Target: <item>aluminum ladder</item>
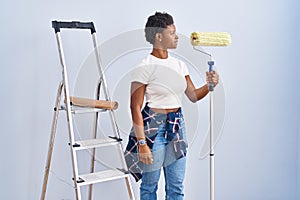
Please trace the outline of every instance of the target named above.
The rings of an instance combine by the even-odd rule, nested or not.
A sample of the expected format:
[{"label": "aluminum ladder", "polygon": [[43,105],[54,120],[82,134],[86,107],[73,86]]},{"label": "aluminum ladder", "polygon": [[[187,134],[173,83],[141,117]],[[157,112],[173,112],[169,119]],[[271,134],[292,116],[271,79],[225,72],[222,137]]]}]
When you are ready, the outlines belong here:
[{"label": "aluminum ladder", "polygon": [[[96,31],[93,22],[70,22],[52,21],[52,27],[55,31],[62,70],[62,80],[59,85],[54,109],[54,113],[51,133],[48,152],[42,189],[41,200],[45,199],[52,155],[58,117],[59,111],[66,111],[69,136],[69,144],[71,152],[72,165],[73,169],[73,179],[76,196],[76,200],[82,200],[81,187],[89,185],[89,200],[92,200],[92,194],[93,184],[103,182],[119,179],[125,179],[128,193],[129,199],[134,200],[134,195],[128,170],[125,160],[120,136],[114,113],[114,111],[117,107],[117,103],[112,101],[110,97],[105,77],[104,70],[101,63],[97,42]],[[70,95],[68,81],[67,69],[65,61],[60,30],[65,28],[72,29],[87,29],[91,31],[94,49],[97,62],[97,65],[100,76],[95,99],[87,99],[72,97]],[[123,169],[111,169],[95,172],[95,149],[110,145],[116,145],[120,156]],[[89,140],[75,141],[73,122],[73,114],[88,113],[90,112],[95,113],[95,118],[93,134],[93,138]],[[103,139],[98,139],[97,134],[98,116],[99,112],[109,112],[110,121],[112,122],[113,136]],[[83,150],[86,149],[92,149],[92,157],[90,170],[90,174],[79,174],[78,169],[77,151]],[[100,88],[104,89],[105,100],[100,100]],[[61,99],[63,91],[64,95],[64,101]]]}]

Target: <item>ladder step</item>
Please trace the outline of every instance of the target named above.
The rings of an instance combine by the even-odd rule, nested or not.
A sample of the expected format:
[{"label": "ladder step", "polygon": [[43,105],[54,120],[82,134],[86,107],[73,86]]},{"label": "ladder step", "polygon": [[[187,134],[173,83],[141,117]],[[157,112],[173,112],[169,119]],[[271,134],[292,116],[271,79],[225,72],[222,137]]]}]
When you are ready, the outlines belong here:
[{"label": "ladder step", "polygon": [[[105,112],[108,110],[106,109],[95,108],[83,107],[71,106],[71,113],[76,114],[92,113],[101,112]],[[66,106],[64,105],[62,105],[57,109],[62,110],[67,110]],[[56,109],[55,107],[54,109]]]},{"label": "ladder step", "polygon": [[97,183],[114,180],[124,178],[129,176],[130,175],[117,169],[110,169],[112,170],[107,170],[98,172],[81,175],[79,176],[80,181],[78,181],[78,186],[90,185],[91,184]]},{"label": "ladder step", "polygon": [[74,145],[72,146],[76,149],[74,150],[81,150],[94,148],[107,146],[119,144],[121,140],[121,139],[110,138],[106,138],[104,139],[92,139],[88,140],[76,141]]}]

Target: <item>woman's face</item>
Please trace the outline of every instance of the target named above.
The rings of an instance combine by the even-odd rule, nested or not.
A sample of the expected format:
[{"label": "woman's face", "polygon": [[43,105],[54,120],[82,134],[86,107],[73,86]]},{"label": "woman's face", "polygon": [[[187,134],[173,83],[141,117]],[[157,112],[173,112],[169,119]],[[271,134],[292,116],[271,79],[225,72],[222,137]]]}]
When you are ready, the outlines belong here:
[{"label": "woman's face", "polygon": [[166,29],[165,28],[161,34],[161,44],[162,48],[167,49],[176,49],[177,47],[178,41],[178,37],[176,33],[176,28],[174,24],[170,25],[168,25]]}]

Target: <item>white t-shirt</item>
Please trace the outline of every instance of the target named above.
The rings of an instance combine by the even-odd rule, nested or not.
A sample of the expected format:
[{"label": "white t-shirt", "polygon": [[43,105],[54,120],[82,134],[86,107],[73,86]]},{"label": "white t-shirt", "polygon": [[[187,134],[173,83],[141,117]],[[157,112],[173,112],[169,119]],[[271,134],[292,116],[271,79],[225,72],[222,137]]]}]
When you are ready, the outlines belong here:
[{"label": "white t-shirt", "polygon": [[145,93],[147,103],[150,108],[158,108],[162,109],[173,108],[177,108],[182,106],[182,98],[187,86],[185,76],[189,74],[186,64],[182,61],[170,56],[166,59],[161,59],[151,55],[149,55],[139,64],[135,68],[132,73],[131,80],[133,82],[139,82],[147,85]]}]

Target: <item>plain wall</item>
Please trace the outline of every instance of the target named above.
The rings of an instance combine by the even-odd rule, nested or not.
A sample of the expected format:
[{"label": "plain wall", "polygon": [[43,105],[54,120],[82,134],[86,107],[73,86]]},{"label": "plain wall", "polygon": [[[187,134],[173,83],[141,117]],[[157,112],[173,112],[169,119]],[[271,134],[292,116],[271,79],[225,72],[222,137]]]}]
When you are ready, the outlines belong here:
[{"label": "plain wall", "polygon": [[[0,172],[2,177],[0,193],[1,199],[24,200],[39,199],[41,192],[56,94],[61,75],[55,36],[51,26],[51,20],[82,21],[93,21],[98,31],[98,38],[100,45],[123,33],[143,28],[147,17],[156,11],[166,11],[173,15],[178,32],[187,37],[193,31],[228,31],[232,37],[232,45],[225,48],[207,48],[213,54],[224,90],[225,117],[221,135],[215,149],[215,181],[216,199],[231,200],[299,200],[300,175],[299,171],[300,163],[300,134],[299,45],[299,1],[293,0],[282,1],[276,0],[220,1],[198,1],[194,0],[180,1],[140,1],[136,0],[124,1],[40,1],[34,0],[24,1],[12,0],[1,2],[1,80],[1,127],[2,131]],[[75,199],[72,187],[72,174],[65,114],[60,114],[58,132],[55,143],[47,195],[47,199]],[[185,188],[186,200],[209,199],[209,158],[200,159],[200,150],[204,135],[201,125],[206,126],[199,117],[196,122],[201,133],[194,135],[189,149]],[[78,40],[70,31],[66,31],[66,57],[71,59],[66,63],[77,70],[89,54],[90,40]],[[128,199],[123,181],[114,182],[95,186],[96,193],[106,199]],[[135,62],[149,53],[146,49],[133,56],[128,54],[129,59],[119,66],[129,70]],[[206,99],[196,107],[207,113],[208,100]],[[110,76],[108,84],[120,82],[122,75]],[[111,74],[118,74],[118,67],[111,67]],[[160,183],[159,198],[163,197],[163,187]],[[77,71],[69,74],[76,82]],[[138,183],[133,183],[135,192],[138,196]],[[195,80],[198,87],[202,82]],[[204,122],[208,122],[203,113]],[[193,121],[186,122],[194,126]],[[80,38],[87,36],[82,34]]]}]

